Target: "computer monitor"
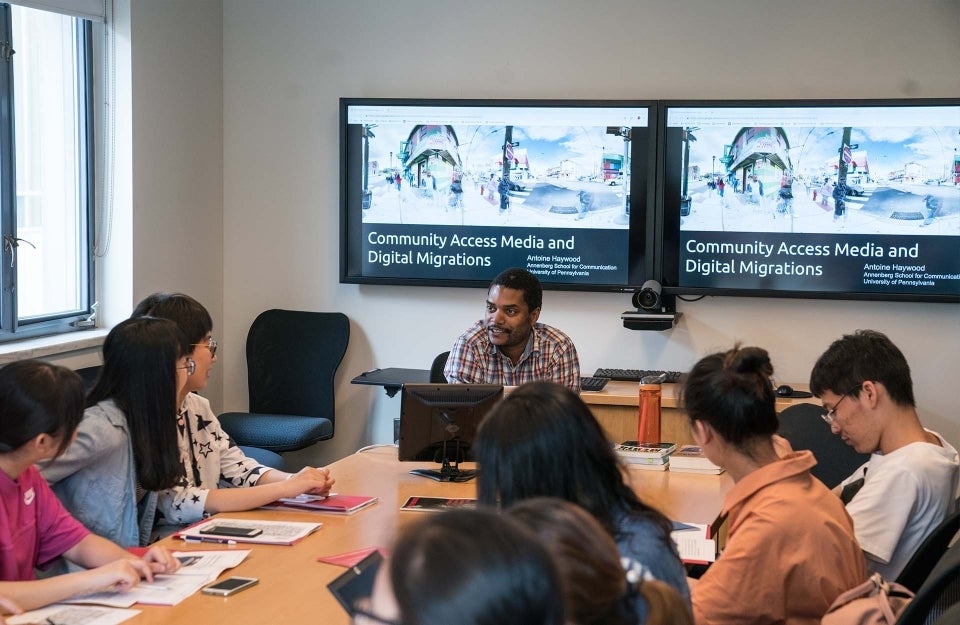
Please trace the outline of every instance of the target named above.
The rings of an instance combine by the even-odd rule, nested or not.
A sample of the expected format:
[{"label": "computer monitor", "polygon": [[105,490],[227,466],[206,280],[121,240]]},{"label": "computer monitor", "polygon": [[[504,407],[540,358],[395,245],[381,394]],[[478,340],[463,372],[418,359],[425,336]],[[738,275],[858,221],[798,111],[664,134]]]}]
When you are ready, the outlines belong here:
[{"label": "computer monitor", "polygon": [[502,399],[504,386],[488,384],[405,384],[402,389],[398,456],[400,461],[430,461],[442,464],[440,470],[414,469],[410,473],[441,481],[463,482],[475,477],[476,470],[459,470],[459,463],[474,460],[472,449],[478,428],[486,413]]}]

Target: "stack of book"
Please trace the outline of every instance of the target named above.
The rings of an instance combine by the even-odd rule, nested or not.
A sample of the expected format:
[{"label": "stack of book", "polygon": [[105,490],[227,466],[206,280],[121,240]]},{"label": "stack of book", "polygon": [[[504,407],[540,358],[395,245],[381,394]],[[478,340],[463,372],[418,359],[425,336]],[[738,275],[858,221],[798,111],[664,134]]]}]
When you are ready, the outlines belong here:
[{"label": "stack of book", "polygon": [[694,445],[685,445],[671,453],[669,465],[670,470],[676,472],[683,472],[707,474],[719,474],[723,473],[725,469],[713,463],[703,455],[701,447]]},{"label": "stack of book", "polygon": [[670,462],[670,455],[677,447],[675,443],[655,443],[632,441],[626,441],[616,446],[615,450],[618,456],[632,468],[663,471],[667,469]]}]

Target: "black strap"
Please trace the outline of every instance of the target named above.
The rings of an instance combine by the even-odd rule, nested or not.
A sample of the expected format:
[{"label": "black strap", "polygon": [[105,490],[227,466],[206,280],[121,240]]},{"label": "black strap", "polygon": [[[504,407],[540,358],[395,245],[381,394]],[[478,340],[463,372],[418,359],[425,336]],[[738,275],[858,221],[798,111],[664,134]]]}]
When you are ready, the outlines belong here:
[{"label": "black strap", "polygon": [[867,468],[865,466],[864,471],[864,476],[847,484],[842,490],[840,496],[841,501],[845,505],[849,504],[863,486],[865,481],[865,476]]}]

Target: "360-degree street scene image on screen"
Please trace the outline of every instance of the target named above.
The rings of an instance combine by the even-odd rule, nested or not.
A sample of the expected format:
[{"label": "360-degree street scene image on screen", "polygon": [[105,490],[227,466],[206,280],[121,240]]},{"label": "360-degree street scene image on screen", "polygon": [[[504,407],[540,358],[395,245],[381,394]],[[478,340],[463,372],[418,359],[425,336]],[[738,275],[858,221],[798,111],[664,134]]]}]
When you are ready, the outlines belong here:
[{"label": "360-degree street scene image on screen", "polygon": [[841,232],[871,234],[960,235],[960,127],[711,127],[685,130],[683,142],[689,151],[686,182],[688,205],[681,214],[681,227],[685,230],[772,232]]},{"label": "360-degree street scene image on screen", "polygon": [[365,223],[481,225],[594,228],[627,228],[629,177],[623,164],[629,161],[629,139],[608,134],[605,127],[474,125],[380,125],[364,128],[369,147],[367,166],[369,205],[362,215]]}]

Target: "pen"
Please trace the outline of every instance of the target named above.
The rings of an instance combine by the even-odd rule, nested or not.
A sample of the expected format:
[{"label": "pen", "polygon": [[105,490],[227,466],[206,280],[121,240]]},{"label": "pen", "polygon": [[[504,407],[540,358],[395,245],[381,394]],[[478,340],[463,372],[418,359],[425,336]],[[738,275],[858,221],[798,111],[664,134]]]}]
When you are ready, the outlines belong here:
[{"label": "pen", "polygon": [[213,543],[231,545],[236,545],[238,541],[231,539],[215,538],[209,537],[187,536],[182,536],[183,540],[186,542],[196,542]]},{"label": "pen", "polygon": [[141,583],[137,586],[140,588],[154,590],[168,591],[172,589],[170,588],[172,587],[155,584],[149,583]]}]

